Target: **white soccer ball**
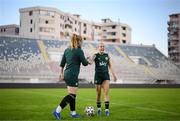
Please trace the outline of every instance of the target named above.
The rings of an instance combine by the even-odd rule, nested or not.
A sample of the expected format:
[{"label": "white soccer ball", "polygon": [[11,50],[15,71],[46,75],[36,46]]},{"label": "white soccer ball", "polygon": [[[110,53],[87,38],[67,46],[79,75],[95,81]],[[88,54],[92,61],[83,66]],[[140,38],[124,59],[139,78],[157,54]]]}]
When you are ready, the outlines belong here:
[{"label": "white soccer ball", "polygon": [[88,106],[85,108],[85,112],[87,116],[94,116],[95,114],[95,110],[93,106]]}]

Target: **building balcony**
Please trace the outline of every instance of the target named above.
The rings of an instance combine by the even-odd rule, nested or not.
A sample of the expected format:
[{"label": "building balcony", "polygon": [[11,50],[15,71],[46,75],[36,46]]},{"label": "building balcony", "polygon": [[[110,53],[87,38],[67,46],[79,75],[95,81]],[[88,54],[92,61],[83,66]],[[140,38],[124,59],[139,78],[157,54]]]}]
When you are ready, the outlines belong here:
[{"label": "building balcony", "polygon": [[173,43],[179,43],[179,40],[178,39],[174,39],[172,40],[168,39],[168,42]]},{"label": "building balcony", "polygon": [[180,39],[179,36],[170,36],[169,39],[171,41],[175,40],[179,40]]},{"label": "building balcony", "polygon": [[119,37],[115,36],[102,36],[103,39],[119,39]]},{"label": "building balcony", "polygon": [[169,50],[168,53],[170,54],[175,53],[179,53],[180,51],[176,50]]},{"label": "building balcony", "polygon": [[179,43],[170,43],[169,47],[178,47],[179,45]]},{"label": "building balcony", "polygon": [[170,26],[169,28],[168,26],[168,31],[178,32],[180,30],[178,26],[174,27]]}]

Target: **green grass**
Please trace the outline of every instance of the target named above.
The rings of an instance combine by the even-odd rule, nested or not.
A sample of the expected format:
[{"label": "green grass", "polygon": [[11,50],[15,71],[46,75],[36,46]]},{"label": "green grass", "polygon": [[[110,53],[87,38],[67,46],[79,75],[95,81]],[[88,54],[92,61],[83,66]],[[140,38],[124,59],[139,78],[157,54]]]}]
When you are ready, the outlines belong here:
[{"label": "green grass", "polygon": [[[86,116],[84,112],[84,108],[89,105],[96,107],[95,98],[95,89],[79,89],[77,99],[77,108],[76,106],[77,111],[82,117],[75,119],[70,118],[69,111],[69,105],[62,111],[62,120],[72,120],[70,121],[78,120],[85,121],[89,120],[98,121],[113,121],[118,120],[127,121],[125,120],[132,121],[141,121],[146,120],[151,121],[149,120],[160,121],[169,121],[180,120],[180,89],[159,89],[155,88],[149,89],[142,88],[138,89],[132,88],[118,89],[110,89],[110,117],[105,117],[104,113],[103,111],[102,116],[98,117],[99,116],[90,117]],[[0,89],[0,120],[55,120],[53,116],[52,117],[52,112],[57,105],[58,105],[60,100],[67,94],[66,89],[59,89],[54,89]],[[102,107],[104,111],[104,105],[102,102]]]}]

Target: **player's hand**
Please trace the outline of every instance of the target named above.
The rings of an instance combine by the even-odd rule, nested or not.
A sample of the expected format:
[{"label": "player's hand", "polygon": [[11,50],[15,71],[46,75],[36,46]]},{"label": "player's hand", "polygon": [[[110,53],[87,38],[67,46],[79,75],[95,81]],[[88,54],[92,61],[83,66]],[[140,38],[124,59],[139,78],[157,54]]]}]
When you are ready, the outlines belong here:
[{"label": "player's hand", "polygon": [[61,74],[59,76],[59,81],[64,81],[64,76],[65,75]]},{"label": "player's hand", "polygon": [[115,76],[113,76],[113,81],[116,82],[117,81],[117,77]]},{"label": "player's hand", "polygon": [[87,60],[90,65],[92,64],[92,61],[90,56],[89,56],[85,58],[87,59]]}]

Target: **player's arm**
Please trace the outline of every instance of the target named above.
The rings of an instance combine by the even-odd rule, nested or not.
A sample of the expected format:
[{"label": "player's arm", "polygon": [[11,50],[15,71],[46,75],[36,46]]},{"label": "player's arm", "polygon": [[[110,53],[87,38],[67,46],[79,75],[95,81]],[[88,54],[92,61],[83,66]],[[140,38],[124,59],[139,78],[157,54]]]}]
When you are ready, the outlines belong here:
[{"label": "player's arm", "polygon": [[88,60],[86,59],[83,51],[81,50],[80,49],[79,54],[80,60],[83,65],[86,66],[89,64]]},{"label": "player's arm", "polygon": [[60,72],[59,77],[59,81],[64,80],[64,68],[66,63],[65,52],[64,52],[60,65],[60,70],[59,74]]},{"label": "player's arm", "polygon": [[111,58],[109,56],[109,66],[108,64],[109,68],[109,69],[113,77],[113,81],[115,81],[116,83],[117,79],[117,78],[114,72],[112,65]]},{"label": "player's arm", "polygon": [[93,64],[94,60],[95,61],[96,56],[95,53],[92,57],[88,56],[90,57],[87,57],[87,59],[90,65]]},{"label": "player's arm", "polygon": [[60,71],[59,80],[60,81],[64,80],[64,67],[60,67]]},{"label": "player's arm", "polygon": [[90,64],[91,64],[95,61],[96,55],[95,53],[90,59]]}]

